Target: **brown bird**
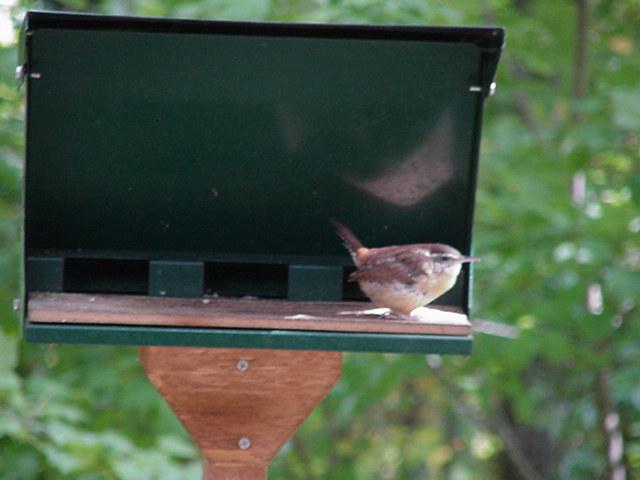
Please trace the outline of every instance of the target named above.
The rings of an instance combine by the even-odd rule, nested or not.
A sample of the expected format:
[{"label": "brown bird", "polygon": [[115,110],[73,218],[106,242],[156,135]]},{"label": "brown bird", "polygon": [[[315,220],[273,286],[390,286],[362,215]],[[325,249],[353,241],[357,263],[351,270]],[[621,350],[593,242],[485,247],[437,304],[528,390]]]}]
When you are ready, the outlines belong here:
[{"label": "brown bird", "polygon": [[350,253],[357,268],[349,277],[349,281],[357,281],[362,291],[378,306],[388,308],[402,316],[408,316],[414,309],[428,304],[452,288],[455,284],[463,263],[479,261],[478,257],[464,256],[456,249],[448,245],[437,243],[414,244],[373,248],[367,248],[358,239],[353,232],[340,222],[332,219],[332,223]]}]

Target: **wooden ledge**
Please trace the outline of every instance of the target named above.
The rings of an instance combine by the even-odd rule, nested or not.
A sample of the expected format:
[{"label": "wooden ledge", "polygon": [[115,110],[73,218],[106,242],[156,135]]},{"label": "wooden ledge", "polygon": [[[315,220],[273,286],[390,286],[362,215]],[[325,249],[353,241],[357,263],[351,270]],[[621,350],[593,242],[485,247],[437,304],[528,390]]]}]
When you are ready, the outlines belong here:
[{"label": "wooden ledge", "polygon": [[109,325],[220,328],[271,330],[410,334],[431,335],[470,336],[471,330],[467,316],[458,308],[444,307],[422,308],[415,311],[412,319],[381,318],[378,310],[370,310],[371,304],[360,302],[297,302],[282,300],[202,298],[191,299],[122,295],[101,295],[66,293],[30,293],[27,308],[29,322],[55,324]]}]

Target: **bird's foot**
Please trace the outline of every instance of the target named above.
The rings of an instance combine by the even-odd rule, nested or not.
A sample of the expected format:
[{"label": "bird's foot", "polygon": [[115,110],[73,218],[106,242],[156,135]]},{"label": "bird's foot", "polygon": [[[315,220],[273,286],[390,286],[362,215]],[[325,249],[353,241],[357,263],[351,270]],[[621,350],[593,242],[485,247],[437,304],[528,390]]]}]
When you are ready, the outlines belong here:
[{"label": "bird's foot", "polygon": [[410,315],[405,314],[407,313],[398,312],[394,310],[388,309],[387,311],[381,314],[378,318],[387,318],[391,320],[416,320]]}]

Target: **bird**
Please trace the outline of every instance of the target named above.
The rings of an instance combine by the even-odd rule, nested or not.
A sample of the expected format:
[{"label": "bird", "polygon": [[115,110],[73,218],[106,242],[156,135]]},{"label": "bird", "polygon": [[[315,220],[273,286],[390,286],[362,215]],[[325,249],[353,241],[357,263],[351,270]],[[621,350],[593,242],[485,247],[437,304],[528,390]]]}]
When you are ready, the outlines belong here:
[{"label": "bird", "polygon": [[411,318],[411,313],[417,308],[429,304],[448,291],[454,286],[463,264],[478,261],[478,257],[463,255],[454,247],[441,243],[430,243],[397,245],[375,248],[366,248],[351,230],[338,220],[330,219],[332,223],[350,254],[357,269],[349,275],[349,281],[358,282],[361,289],[372,302],[379,307],[385,307],[402,318]]}]

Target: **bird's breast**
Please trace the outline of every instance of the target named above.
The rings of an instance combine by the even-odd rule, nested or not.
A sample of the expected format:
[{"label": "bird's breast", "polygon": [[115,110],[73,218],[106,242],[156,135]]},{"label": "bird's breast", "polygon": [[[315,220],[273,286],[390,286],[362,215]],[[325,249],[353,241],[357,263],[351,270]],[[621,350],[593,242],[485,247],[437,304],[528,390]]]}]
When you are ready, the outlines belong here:
[{"label": "bird's breast", "polygon": [[457,275],[455,271],[450,274],[444,273],[437,275],[419,275],[413,283],[396,282],[380,282],[360,280],[359,285],[363,292],[377,305],[390,308],[408,315],[415,309],[428,304],[445,293],[454,286]]},{"label": "bird's breast", "polygon": [[392,308],[391,309],[408,315],[413,310],[422,304],[422,294],[412,286],[401,282],[388,282],[382,283],[363,280],[359,282],[361,289],[371,300],[375,304],[382,307]]}]

